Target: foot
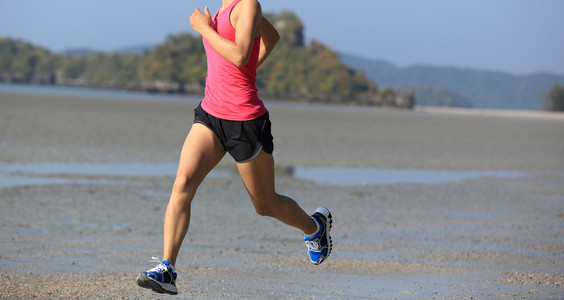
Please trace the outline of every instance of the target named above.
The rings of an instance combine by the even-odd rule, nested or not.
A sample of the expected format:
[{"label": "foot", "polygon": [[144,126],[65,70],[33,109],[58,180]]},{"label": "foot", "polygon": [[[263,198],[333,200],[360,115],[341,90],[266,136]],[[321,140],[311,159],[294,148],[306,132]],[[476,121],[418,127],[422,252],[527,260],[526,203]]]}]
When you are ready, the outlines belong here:
[{"label": "foot", "polygon": [[163,294],[164,293],[174,295],[176,295],[178,292],[176,285],[177,274],[174,267],[167,260],[163,260],[160,264],[153,268],[145,272],[140,273],[137,278],[136,282],[138,286],[145,288],[151,289],[155,292]]},{"label": "foot", "polygon": [[318,232],[313,238],[308,238],[306,235],[304,238],[305,243],[308,248],[308,250],[311,262],[315,265],[319,265],[320,264],[327,259],[331,252],[332,245],[332,241],[329,233],[331,229],[332,225],[332,216],[328,209],[324,207],[319,207],[311,217],[317,222],[320,228]]}]

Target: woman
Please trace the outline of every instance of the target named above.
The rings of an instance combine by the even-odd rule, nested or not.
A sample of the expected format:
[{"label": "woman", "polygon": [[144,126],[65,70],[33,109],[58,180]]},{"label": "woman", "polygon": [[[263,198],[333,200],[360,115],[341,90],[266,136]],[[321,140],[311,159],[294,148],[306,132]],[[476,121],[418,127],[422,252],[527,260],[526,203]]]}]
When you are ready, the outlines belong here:
[{"label": "woman", "polygon": [[180,248],[189,226],[192,201],[198,187],[205,177],[220,161],[227,152],[236,160],[238,170],[257,213],[262,216],[269,216],[303,231],[312,263],[319,264],[329,256],[332,244],[329,234],[332,221],[330,212],[324,207],[319,207],[310,218],[293,199],[275,193],[274,178],[273,140],[270,130],[269,114],[262,101],[258,98],[256,86],[256,69],[268,56],[279,39],[278,33],[267,20],[262,17],[261,7],[257,0],[223,0],[220,10],[212,17],[207,6],[203,13],[197,8],[190,18],[191,27],[202,36],[207,56],[208,69],[204,99],[195,110],[194,123],[188,134],[182,149],[177,174],[165,215],[163,261],[156,267],[140,274],[137,279],[137,285],[160,293],[177,294],[175,265]]}]

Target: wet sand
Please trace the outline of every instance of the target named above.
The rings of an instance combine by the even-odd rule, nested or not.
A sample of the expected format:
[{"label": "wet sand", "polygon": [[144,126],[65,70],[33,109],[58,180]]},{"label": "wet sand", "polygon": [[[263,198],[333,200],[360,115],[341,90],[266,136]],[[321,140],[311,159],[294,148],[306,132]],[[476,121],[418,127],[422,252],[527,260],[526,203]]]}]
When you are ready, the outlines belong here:
[{"label": "wet sand", "polygon": [[[206,178],[193,203],[192,225],[179,256],[179,299],[229,298],[322,299],[364,298],[373,299],[457,299],[512,298],[563,299],[564,287],[564,122],[557,118],[461,114],[427,111],[410,111],[268,104],[273,124],[276,160],[278,167],[307,166],[437,170],[504,170],[524,173],[516,177],[486,177],[436,184],[323,185],[281,174],[277,178],[277,192],[294,197],[308,212],[324,204],[334,213],[333,239],[336,245],[329,260],[320,266],[308,264],[301,234],[273,220],[256,215],[237,174]],[[9,174],[59,181],[0,187],[0,298],[26,299],[77,298],[116,299],[167,298],[135,286],[136,274],[154,266],[150,257],[161,255],[162,220],[173,176],[123,176],[76,174],[29,174],[18,172]],[[175,163],[192,118],[193,103],[136,101],[0,94],[0,165],[47,163]],[[234,162],[227,156],[218,168],[230,171]]]}]

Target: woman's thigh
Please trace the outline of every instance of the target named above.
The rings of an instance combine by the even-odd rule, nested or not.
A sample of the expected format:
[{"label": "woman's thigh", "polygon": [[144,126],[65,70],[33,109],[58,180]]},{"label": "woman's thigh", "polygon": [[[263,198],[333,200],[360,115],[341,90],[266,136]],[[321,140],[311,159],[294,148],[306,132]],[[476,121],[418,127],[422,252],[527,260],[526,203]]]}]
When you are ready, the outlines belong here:
[{"label": "woman's thigh", "polygon": [[242,179],[251,199],[255,205],[276,200],[274,166],[274,160],[272,155],[261,150],[258,156],[247,162],[237,164],[238,169]]},{"label": "woman's thigh", "polygon": [[201,123],[194,123],[185,140],[181,153],[177,174],[177,178],[184,178],[190,180],[198,186],[206,176],[222,159],[226,152],[218,139],[212,131]]}]

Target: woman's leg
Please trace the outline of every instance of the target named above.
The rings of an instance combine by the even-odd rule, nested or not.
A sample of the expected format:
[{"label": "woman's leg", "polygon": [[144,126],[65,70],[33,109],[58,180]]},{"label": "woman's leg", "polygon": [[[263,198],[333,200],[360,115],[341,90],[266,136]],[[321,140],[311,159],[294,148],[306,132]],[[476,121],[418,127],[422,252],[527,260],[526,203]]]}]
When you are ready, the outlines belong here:
[{"label": "woman's leg", "polygon": [[191,203],[198,187],[206,176],[220,161],[225,154],[225,150],[213,132],[205,126],[199,123],[195,123],[188,134],[184,143],[181,153],[177,175],[173,187],[169,202],[166,210],[164,224],[163,260],[168,260],[171,264],[175,265],[180,248],[189,226],[191,210]]},{"label": "woman's leg", "polygon": [[261,151],[258,156],[250,161],[243,163],[238,163],[237,166],[242,179],[257,213],[260,215],[273,217],[284,223],[300,229],[306,234],[311,234],[316,232],[317,228],[316,222],[292,199],[286,196],[280,195],[275,192],[274,168],[274,160],[272,155],[265,152]]}]

